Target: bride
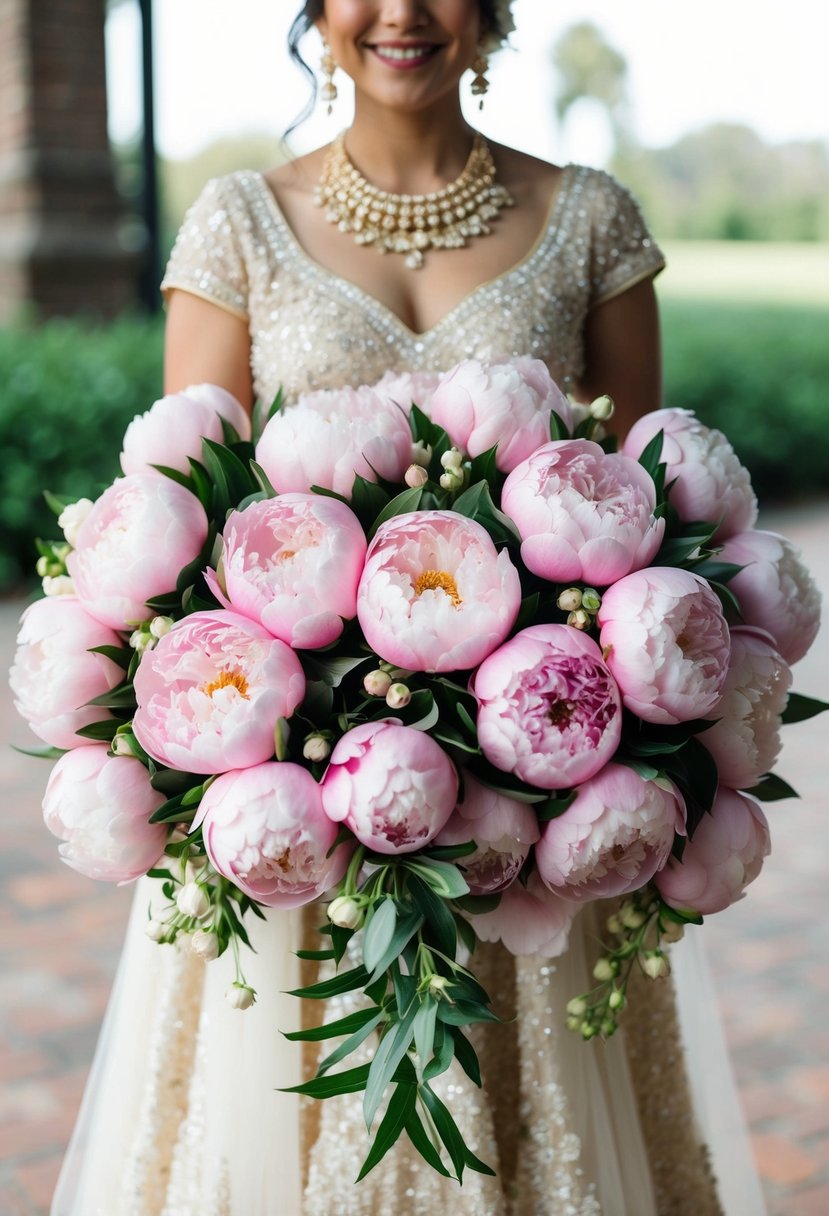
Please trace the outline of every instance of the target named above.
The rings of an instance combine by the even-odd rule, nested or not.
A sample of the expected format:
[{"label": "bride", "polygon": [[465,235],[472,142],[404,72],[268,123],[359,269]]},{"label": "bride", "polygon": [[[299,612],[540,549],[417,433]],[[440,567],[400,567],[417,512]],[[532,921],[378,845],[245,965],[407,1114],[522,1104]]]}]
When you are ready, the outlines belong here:
[{"label": "bride", "polygon": [[[564,1028],[566,998],[589,986],[592,942],[600,924],[588,908],[577,923],[564,959],[514,958],[499,945],[481,944],[473,963],[507,1023],[480,1036],[484,1089],[448,1073],[453,1108],[471,1148],[497,1167],[497,1178],[474,1174],[460,1187],[427,1169],[403,1140],[362,1184],[353,1185],[367,1142],[356,1095],[314,1104],[278,1091],[313,1071],[314,1060],[278,1033],[296,1028],[301,1007],[286,991],[306,980],[292,951],[312,942],[320,912],[273,913],[250,929],[255,950],[245,968],[260,1001],[242,1014],[223,998],[230,979],[223,958],[206,966],[192,952],[151,944],[141,929],[153,891],[143,880],[88,1089],[53,1205],[53,1216],[429,1216],[446,1207],[459,1216],[745,1216],[763,1212],[708,994],[684,943],[676,952],[681,1026],[670,980],[634,991],[624,1030],[607,1043],[582,1044]],[[163,284],[169,305],[165,373],[168,393],[200,381],[221,384],[245,404],[316,389],[376,382],[389,369],[409,373],[441,370],[463,359],[531,354],[544,360],[563,389],[584,400],[611,393],[619,432],[660,403],[658,324],[652,280],[664,262],[630,196],[608,174],[575,165],[558,167],[481,139],[462,118],[459,87],[470,67],[476,97],[487,91],[487,57],[513,27],[507,0],[308,0],[294,25],[295,41],[315,24],[324,40],[322,100],[333,97],[339,71],[355,82],[356,115],[344,137],[267,175],[244,171],[209,183],[185,219]]]}]

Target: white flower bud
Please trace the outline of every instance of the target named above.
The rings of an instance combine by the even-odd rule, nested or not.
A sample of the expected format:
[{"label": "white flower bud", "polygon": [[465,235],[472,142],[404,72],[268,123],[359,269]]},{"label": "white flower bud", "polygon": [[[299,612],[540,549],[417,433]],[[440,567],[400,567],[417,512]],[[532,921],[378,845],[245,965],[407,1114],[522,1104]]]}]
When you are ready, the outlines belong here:
[{"label": "white flower bud", "polygon": [[119,756],[125,756],[130,757],[135,755],[130,740],[130,736],[125,733],[119,733],[114,736],[111,745],[111,749],[114,755]]},{"label": "white flower bud", "polygon": [[314,762],[321,762],[327,759],[331,751],[331,747],[330,743],[326,737],[320,734],[312,734],[307,737],[303,746],[303,757],[307,760]]},{"label": "white flower bud", "polygon": [[427,470],[423,467],[417,464],[411,464],[406,470],[404,477],[405,484],[411,488],[421,488],[428,482],[429,478]]},{"label": "white flower bud", "polygon": [[611,980],[615,977],[616,971],[611,961],[607,957],[603,957],[598,960],[593,969],[593,977],[602,982],[606,982]]},{"label": "white flower bud", "polygon": [[452,447],[442,455],[440,461],[441,465],[447,472],[452,471],[459,472],[463,462],[463,457],[461,452],[457,448]]},{"label": "white flower bud", "polygon": [[187,860],[183,868],[184,881],[185,885],[196,883],[201,879],[205,868],[205,859],[201,858],[196,860]]},{"label": "white flower bud", "polygon": [[412,463],[422,467],[427,468],[431,461],[432,455],[432,446],[425,444],[419,440],[412,445],[411,458]]},{"label": "white flower bud", "polygon": [[448,978],[435,974],[431,976],[428,988],[429,993],[438,1000],[443,999],[447,999],[447,992],[451,982]]},{"label": "white flower bud", "polygon": [[573,612],[581,608],[582,604],[582,593],[580,589],[575,587],[571,587],[561,592],[557,600],[557,607],[563,611]]},{"label": "white flower bud", "polygon": [[168,616],[156,616],[151,621],[149,625],[149,631],[153,638],[160,639],[168,634],[174,623],[172,618]]},{"label": "white flower bud", "polygon": [[589,1040],[596,1036],[597,1032],[597,1027],[592,1023],[584,1021],[581,1025],[581,1033],[584,1040]]},{"label": "white flower bud", "polygon": [[623,930],[623,926],[619,917],[615,913],[607,919],[606,925],[609,932],[615,935],[620,935]]},{"label": "white flower bud", "polygon": [[45,595],[51,596],[74,595],[74,584],[72,579],[67,575],[47,576],[43,580],[43,590]]},{"label": "white flower bud", "polygon": [[454,491],[462,487],[463,483],[463,477],[461,472],[451,469],[440,476],[439,483],[442,489],[449,491]]},{"label": "white flower bud", "polygon": [[198,930],[190,936],[190,944],[194,953],[206,962],[212,961],[218,956],[219,948],[217,934],[203,930]]},{"label": "white flower bud", "polygon": [[617,1011],[624,1009],[626,1002],[625,997],[621,990],[616,989],[609,995],[608,1004],[611,1009]]},{"label": "white flower bud", "polygon": [[393,709],[399,709],[405,707],[411,700],[412,695],[408,686],[402,683],[395,683],[391,685],[386,694],[386,702],[389,707]]},{"label": "white flower bud", "polygon": [[176,895],[176,904],[179,911],[185,916],[196,919],[200,919],[209,913],[211,908],[210,900],[203,887],[194,882],[187,882]]},{"label": "white flower bud", "polygon": [[579,609],[569,613],[567,620],[567,624],[572,627],[579,630],[586,630],[590,628],[592,622],[589,614],[583,609]]},{"label": "white flower bud", "polygon": [[625,903],[620,910],[619,916],[622,923],[626,928],[634,930],[639,928],[645,923],[646,915],[630,903]]},{"label": "white flower bud", "polygon": [[255,1001],[255,992],[247,986],[239,983],[234,983],[231,987],[226,990],[225,996],[232,1008],[240,1010],[245,1010],[251,1007]]},{"label": "white flower bud", "polygon": [[68,543],[73,547],[76,545],[78,533],[81,526],[91,511],[94,504],[87,498],[81,498],[75,502],[67,505],[59,516],[57,522],[64,534]]},{"label": "white flower bud", "polygon": [[590,404],[589,408],[590,416],[598,421],[607,421],[614,415],[615,407],[612,398],[605,394],[593,400]]},{"label": "white flower bud", "polygon": [[145,926],[145,934],[152,940],[156,942],[160,942],[166,937],[168,930],[168,925],[155,919],[149,919]]},{"label": "white flower bud", "polygon": [[683,924],[675,921],[668,921],[661,929],[661,936],[662,940],[668,943],[674,943],[682,940],[684,936],[685,928]]},{"label": "white flower bud", "polygon": [[327,915],[330,922],[342,928],[356,930],[362,926],[364,919],[364,910],[356,900],[348,896],[339,896],[330,903],[327,910]]},{"label": "white flower bud", "polygon": [[587,1002],[581,997],[571,999],[567,1004],[566,1012],[571,1016],[581,1019],[587,1011]]},{"label": "white flower bud", "polygon": [[142,654],[155,643],[151,635],[144,627],[140,627],[132,632],[129,638],[129,644],[131,648]]},{"label": "white flower bud", "polygon": [[592,614],[597,613],[601,606],[601,597],[595,588],[588,587],[584,589],[582,597],[582,606],[584,610]]},{"label": "white flower bud", "polygon": [[667,958],[660,952],[655,951],[647,954],[642,963],[643,969],[646,975],[655,980],[666,976],[671,972]]},{"label": "white flower bud", "polygon": [[45,555],[41,555],[38,559],[36,565],[36,573],[40,578],[44,578],[50,572],[51,560],[49,556]]},{"label": "white flower bud", "polygon": [[371,696],[380,696],[385,697],[391,686],[393,681],[389,673],[380,669],[371,670],[364,678],[363,683],[364,690]]}]

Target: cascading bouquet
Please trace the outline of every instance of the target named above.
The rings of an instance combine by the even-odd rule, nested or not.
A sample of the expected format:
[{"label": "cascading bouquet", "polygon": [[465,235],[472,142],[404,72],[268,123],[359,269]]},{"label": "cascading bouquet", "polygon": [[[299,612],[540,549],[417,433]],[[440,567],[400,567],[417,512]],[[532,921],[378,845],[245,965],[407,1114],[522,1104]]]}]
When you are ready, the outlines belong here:
[{"label": "cascading bouquet", "polygon": [[471,1151],[431,1082],[456,1062],[477,1085],[481,1076],[467,1028],[496,1016],[473,971],[475,940],[502,941],[513,953],[560,955],[573,917],[587,900],[613,899],[594,989],[570,1001],[568,1021],[585,1039],[614,1033],[634,966],[656,979],[668,971],[665,943],[742,896],[770,848],[761,802],[794,793],[771,769],[779,750],[779,726],[826,707],[790,692],[790,665],[805,653],[819,626],[819,594],[793,548],[783,537],[754,529],[757,501],[728,440],[684,410],[660,410],[637,422],[620,452],[603,430],[613,403],[573,406],[535,359],[464,363],[442,376],[387,376],[375,387],[317,392],[255,413],[254,424],[224,390],[205,385],[159,401],[126,431],[121,476],[95,502],[55,503],[66,542],[40,544],[46,596],[25,612],[12,679],[19,709],[56,759],[43,809],[66,863],[92,877],[125,883],[147,873],[159,881],[146,930],[160,943],[186,938],[205,960],[233,949],[237,977],[227,996],[240,1009],[255,1000],[239,963],[245,916],[326,899],[323,949],[303,953],[323,965],[322,979],[296,992],[308,1000],[364,993],[344,1015],[288,1038],[341,1041],[299,1091],[319,1098],[363,1090],[368,1130],[381,1118],[359,1177],[379,1161],[404,1130],[427,1162],[442,1173],[489,1169]]}]

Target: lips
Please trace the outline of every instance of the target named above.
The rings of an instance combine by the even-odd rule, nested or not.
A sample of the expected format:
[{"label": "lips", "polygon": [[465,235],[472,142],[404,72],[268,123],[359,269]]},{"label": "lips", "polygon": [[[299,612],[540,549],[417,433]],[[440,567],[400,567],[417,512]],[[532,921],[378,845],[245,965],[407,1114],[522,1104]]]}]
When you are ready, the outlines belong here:
[{"label": "lips", "polygon": [[425,43],[383,43],[370,45],[369,48],[382,62],[395,69],[411,69],[421,66],[433,58],[441,48],[439,44]]}]

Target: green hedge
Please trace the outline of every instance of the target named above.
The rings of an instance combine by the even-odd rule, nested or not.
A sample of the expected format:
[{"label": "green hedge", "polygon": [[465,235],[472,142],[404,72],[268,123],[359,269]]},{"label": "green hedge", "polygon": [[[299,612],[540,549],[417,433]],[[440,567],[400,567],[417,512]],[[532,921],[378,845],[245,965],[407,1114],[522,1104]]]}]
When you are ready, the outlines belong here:
[{"label": "green hedge", "polygon": [[[163,323],[125,317],[106,328],[56,320],[40,327],[0,331],[0,582],[8,588],[32,576],[34,535],[55,535],[54,519],[41,498],[44,487],[60,494],[94,497],[118,472],[117,458],[124,429],[135,413],[145,410],[161,391]],[[753,475],[758,493],[766,502],[829,490],[829,445],[826,440],[829,387],[828,319],[825,311],[668,301],[663,310],[667,404],[695,409],[704,420],[725,430]]]}]

